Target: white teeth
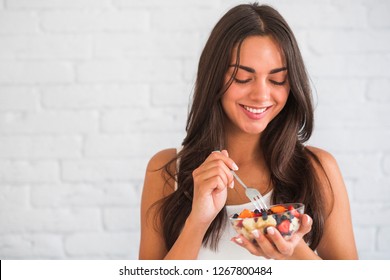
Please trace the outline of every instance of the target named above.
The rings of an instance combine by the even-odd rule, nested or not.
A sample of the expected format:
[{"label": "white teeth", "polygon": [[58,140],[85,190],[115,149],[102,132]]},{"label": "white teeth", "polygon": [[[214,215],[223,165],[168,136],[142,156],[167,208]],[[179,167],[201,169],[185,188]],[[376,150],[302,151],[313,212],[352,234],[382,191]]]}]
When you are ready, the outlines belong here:
[{"label": "white teeth", "polygon": [[265,112],[267,108],[261,108],[257,109],[246,106],[243,106],[246,110],[252,113],[259,114],[264,112],[264,110]]}]

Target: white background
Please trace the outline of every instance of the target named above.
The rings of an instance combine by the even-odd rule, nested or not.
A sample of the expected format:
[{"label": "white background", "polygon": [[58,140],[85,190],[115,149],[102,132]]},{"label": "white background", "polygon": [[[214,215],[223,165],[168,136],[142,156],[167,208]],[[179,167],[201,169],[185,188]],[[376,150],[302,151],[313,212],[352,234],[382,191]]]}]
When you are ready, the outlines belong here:
[{"label": "white background", "polygon": [[[192,90],[200,52],[214,24],[232,6],[247,1],[203,0],[198,1],[166,0],[0,0],[0,259],[136,259],[138,254],[139,232],[139,202],[145,168],[149,158],[160,149],[179,146],[183,138],[189,98]],[[310,143],[330,151],[339,162],[349,191],[354,227],[359,254],[361,259],[390,259],[390,49],[390,0],[322,0],[281,0],[264,2],[272,5],[283,14],[296,34],[313,84],[316,102],[316,129]]]}]

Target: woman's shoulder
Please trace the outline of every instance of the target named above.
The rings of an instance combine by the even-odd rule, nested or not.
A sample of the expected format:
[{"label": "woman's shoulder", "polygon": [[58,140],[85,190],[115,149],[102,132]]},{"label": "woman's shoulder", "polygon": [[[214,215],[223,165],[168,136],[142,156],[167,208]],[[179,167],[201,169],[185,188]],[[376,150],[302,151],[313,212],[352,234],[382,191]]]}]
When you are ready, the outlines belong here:
[{"label": "woman's shoulder", "polygon": [[345,193],[346,189],[342,174],[335,157],[329,152],[319,148],[315,147],[306,147],[312,154],[314,154],[317,160],[314,159],[314,166],[322,186],[322,190],[328,198],[333,198],[338,195],[340,196]]},{"label": "woman's shoulder", "polygon": [[168,148],[170,149],[165,149],[160,151],[153,155],[149,161],[147,169],[149,171],[153,171],[160,170],[162,167],[171,162],[176,158],[177,153],[177,149],[173,148]]},{"label": "woman's shoulder", "polygon": [[312,154],[316,157],[321,165],[325,170],[325,171],[330,168],[330,169],[334,168],[338,168],[338,165],[335,157],[329,152],[323,149],[317,147],[311,146],[306,146],[306,149]]},{"label": "woman's shoulder", "polygon": [[158,152],[151,157],[147,166],[146,171],[144,182],[142,200],[142,205],[147,208],[154,203],[159,200],[168,195],[174,191],[175,181],[172,174],[174,174],[174,169],[176,165],[174,159],[176,156],[176,149],[166,149]]}]

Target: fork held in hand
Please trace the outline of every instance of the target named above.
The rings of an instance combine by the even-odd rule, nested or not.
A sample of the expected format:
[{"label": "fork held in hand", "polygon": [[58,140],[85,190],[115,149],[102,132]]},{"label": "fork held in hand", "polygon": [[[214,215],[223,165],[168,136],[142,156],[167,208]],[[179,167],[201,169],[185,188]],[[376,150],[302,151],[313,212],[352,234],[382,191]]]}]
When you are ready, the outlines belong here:
[{"label": "fork held in hand", "polygon": [[268,210],[268,208],[260,192],[256,189],[247,187],[233,170],[231,170],[232,173],[235,178],[245,189],[245,193],[246,195],[255,206],[257,210]]}]

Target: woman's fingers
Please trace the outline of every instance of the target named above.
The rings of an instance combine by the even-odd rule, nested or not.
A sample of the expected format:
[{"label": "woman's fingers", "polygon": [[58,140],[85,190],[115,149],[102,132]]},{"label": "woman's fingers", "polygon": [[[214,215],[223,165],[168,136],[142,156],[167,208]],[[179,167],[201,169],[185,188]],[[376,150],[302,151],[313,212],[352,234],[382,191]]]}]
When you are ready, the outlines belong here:
[{"label": "woman's fingers", "polygon": [[209,158],[215,159],[218,160],[218,159],[223,161],[230,170],[238,170],[238,166],[236,164],[229,156],[227,150],[224,150],[220,151],[214,151],[210,154]]},{"label": "woman's fingers", "polygon": [[303,237],[305,235],[309,232],[311,231],[312,224],[312,220],[310,216],[306,214],[304,214],[301,219],[301,224],[299,230],[292,235],[290,240],[295,243],[298,243]]},{"label": "woman's fingers", "polygon": [[257,245],[255,245],[243,237],[241,236],[232,239],[235,243],[245,248],[252,254],[259,256],[263,256],[267,258],[278,259],[285,259],[292,256],[296,247],[302,240],[304,235],[311,231],[312,219],[306,214],[302,216],[301,225],[298,231],[293,234],[289,240],[285,239],[276,228],[272,227],[268,227],[265,234],[261,231],[255,229],[252,233],[256,241]]},{"label": "woman's fingers", "polygon": [[194,183],[208,182],[212,182],[217,179],[214,177],[220,177],[223,183],[222,184],[214,185],[213,187],[221,188],[228,187],[234,187],[234,179],[232,173],[231,175],[230,166],[236,166],[233,160],[228,157],[227,151],[223,150],[225,151],[219,152],[212,152],[202,165],[195,169],[193,173]]}]

